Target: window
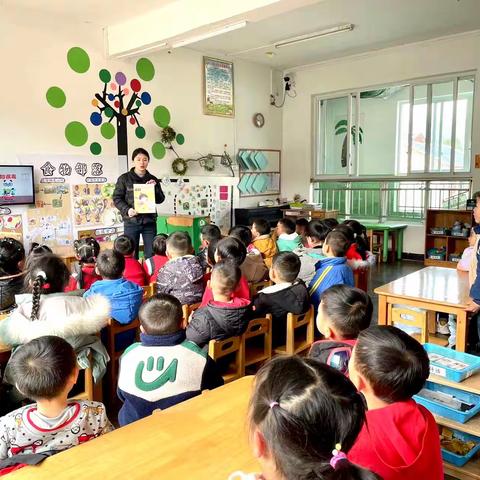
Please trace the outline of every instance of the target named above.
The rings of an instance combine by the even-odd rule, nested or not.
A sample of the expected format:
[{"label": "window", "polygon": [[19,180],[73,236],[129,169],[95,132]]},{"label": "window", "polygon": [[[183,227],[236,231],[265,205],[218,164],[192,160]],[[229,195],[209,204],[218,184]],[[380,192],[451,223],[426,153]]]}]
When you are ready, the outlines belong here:
[{"label": "window", "polygon": [[466,178],[470,171],[472,121],[474,82],[473,75],[464,74],[453,77],[384,87],[373,90],[350,92],[328,98],[315,97],[314,101],[315,115],[315,147],[314,178],[371,177],[379,176],[387,179],[402,176],[448,175],[452,173],[465,173]]},{"label": "window", "polygon": [[463,209],[466,205],[466,201],[469,197],[471,182],[462,180],[454,181],[393,181],[371,182],[354,181],[348,182],[328,182],[318,181],[313,183],[313,192],[314,202],[321,204],[326,210],[338,210],[341,217],[348,217],[359,219],[383,221],[391,220],[406,221],[423,221],[426,208]]}]

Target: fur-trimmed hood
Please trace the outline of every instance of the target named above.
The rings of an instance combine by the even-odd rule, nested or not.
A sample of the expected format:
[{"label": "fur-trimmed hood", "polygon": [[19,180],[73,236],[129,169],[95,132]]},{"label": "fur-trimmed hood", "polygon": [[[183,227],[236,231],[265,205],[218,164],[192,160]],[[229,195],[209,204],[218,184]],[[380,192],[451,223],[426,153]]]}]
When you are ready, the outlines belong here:
[{"label": "fur-trimmed hood", "polygon": [[40,301],[39,319],[35,321],[30,320],[32,305],[32,295],[28,294],[16,295],[17,307],[0,325],[0,342],[9,345],[18,345],[26,343],[33,339],[47,335],[54,335],[64,338],[94,334],[100,331],[106,325],[110,315],[110,303],[108,299],[100,295],[94,295],[85,299],[81,297],[56,294],[42,295]]},{"label": "fur-trimmed hood", "polygon": [[353,259],[349,259],[347,260],[347,264],[351,267],[353,271],[360,269],[368,269],[375,265],[376,263],[376,255],[372,254],[371,252],[367,251],[367,256],[365,260]]}]

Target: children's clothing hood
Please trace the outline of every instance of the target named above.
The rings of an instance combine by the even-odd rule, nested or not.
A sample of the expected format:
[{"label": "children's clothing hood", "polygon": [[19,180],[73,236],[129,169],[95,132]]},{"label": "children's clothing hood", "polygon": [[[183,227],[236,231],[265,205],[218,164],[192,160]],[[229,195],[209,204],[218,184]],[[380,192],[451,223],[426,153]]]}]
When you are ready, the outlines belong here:
[{"label": "children's clothing hood", "polygon": [[302,246],[302,238],[295,231],[291,234],[282,234],[278,237],[277,242],[277,247],[280,252],[285,251],[293,251],[298,248]]},{"label": "children's clothing hood", "polygon": [[380,409],[368,410],[366,418],[366,422],[354,446],[348,454],[349,460],[373,471],[379,475],[385,480],[443,480],[443,471],[438,430],[433,416],[422,406],[416,404],[412,399],[405,402],[397,402]]},{"label": "children's clothing hood", "polygon": [[265,264],[261,255],[253,253],[249,253],[240,267],[243,276],[246,278],[247,282],[255,283],[259,282],[263,280],[267,277],[268,273],[268,269]]}]

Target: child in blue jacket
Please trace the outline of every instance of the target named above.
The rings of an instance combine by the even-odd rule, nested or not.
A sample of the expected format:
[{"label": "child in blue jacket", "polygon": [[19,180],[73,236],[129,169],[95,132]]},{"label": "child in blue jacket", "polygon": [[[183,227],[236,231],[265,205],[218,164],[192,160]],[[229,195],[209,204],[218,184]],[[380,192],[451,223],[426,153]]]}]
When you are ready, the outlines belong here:
[{"label": "child in blue jacket", "polygon": [[111,306],[111,317],[119,323],[124,324],[129,324],[137,317],[143,296],[143,289],[136,284],[122,277],[125,267],[125,260],[123,255],[116,251],[112,250],[107,250],[99,253],[96,263],[96,271],[103,278],[94,283],[84,294],[84,298],[88,297],[94,294],[99,294],[109,299]]},{"label": "child in blue jacket", "polygon": [[349,247],[349,241],[342,232],[333,230],[329,233],[326,238],[322,248],[326,258],[320,260],[316,265],[316,273],[309,285],[309,292],[316,314],[322,293],[331,286],[339,284],[345,284],[354,287],[354,279],[352,270],[348,264],[345,255]]}]

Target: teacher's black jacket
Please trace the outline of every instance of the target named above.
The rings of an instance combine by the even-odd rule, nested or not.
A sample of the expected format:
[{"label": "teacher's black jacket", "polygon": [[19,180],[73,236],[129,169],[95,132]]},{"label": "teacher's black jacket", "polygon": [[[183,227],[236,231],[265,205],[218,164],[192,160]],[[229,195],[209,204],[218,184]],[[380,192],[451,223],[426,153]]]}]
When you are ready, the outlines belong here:
[{"label": "teacher's black jacket", "polygon": [[130,208],[134,208],[134,197],[133,184],[145,184],[151,180],[155,180],[155,203],[159,204],[163,202],[165,198],[158,179],[147,171],[143,177],[138,176],[134,171],[134,167],[127,172],[123,174],[118,178],[113,194],[113,201],[115,206],[120,212],[125,223],[144,225],[143,224],[155,223],[156,219],[156,214],[139,214],[133,217],[128,217],[128,211]]}]

